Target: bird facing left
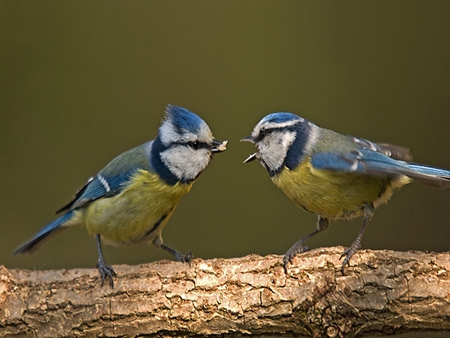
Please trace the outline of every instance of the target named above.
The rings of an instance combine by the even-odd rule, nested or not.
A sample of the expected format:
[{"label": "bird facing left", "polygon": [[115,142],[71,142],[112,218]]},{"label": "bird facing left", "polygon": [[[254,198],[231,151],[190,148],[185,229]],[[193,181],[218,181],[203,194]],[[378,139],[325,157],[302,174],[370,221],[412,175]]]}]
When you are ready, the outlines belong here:
[{"label": "bird facing left", "polygon": [[186,255],[163,244],[161,233],[174,211],[182,196],[189,192],[194,182],[208,165],[214,154],[226,150],[227,141],[221,142],[214,138],[209,127],[203,119],[184,108],[167,105],[165,116],[155,139],[123,153],[114,159],[95,176],[89,179],[85,186],[81,188],[72,201],[59,210],[63,215],[43,228],[32,238],[16,250],[14,254],[31,254],[38,250],[45,242],[61,231],[73,226],[85,226],[88,232],[96,236],[98,255],[97,265],[103,285],[105,278],[109,278],[111,287],[116,274],[112,267],[106,263],[102,251],[102,242],[117,246],[129,245],[145,242],[151,242],[157,247],[167,251],[175,256],[176,261],[189,263],[193,257],[190,252]]}]

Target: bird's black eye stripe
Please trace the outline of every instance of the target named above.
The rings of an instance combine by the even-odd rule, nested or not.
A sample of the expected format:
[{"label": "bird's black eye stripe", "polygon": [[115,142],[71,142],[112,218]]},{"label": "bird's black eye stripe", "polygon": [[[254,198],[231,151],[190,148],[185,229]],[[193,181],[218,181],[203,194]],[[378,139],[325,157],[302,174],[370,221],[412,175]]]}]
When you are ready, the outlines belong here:
[{"label": "bird's black eye stripe", "polygon": [[196,150],[199,149],[200,145],[200,142],[196,141],[192,142],[189,143],[189,144],[192,148]]},{"label": "bird's black eye stripe", "polygon": [[262,129],[261,129],[258,135],[256,140],[257,142],[260,141],[268,135],[273,132],[277,130],[281,130],[284,128],[272,128],[268,129],[264,128]]},{"label": "bird's black eye stripe", "polygon": [[283,131],[285,130],[290,131],[294,131],[298,128],[297,127],[296,125],[288,127],[283,127],[277,128],[275,127],[267,129],[266,128],[262,128],[259,133],[256,139],[256,143],[260,141],[268,135],[273,132],[278,131]]},{"label": "bird's black eye stripe", "polygon": [[205,148],[210,149],[211,147],[212,146],[204,142],[196,141],[191,141],[189,142],[174,142],[170,145],[182,145],[186,146],[186,145],[194,149],[195,150],[197,150],[201,148]]},{"label": "bird's black eye stripe", "polygon": [[256,140],[254,141],[258,142],[262,140],[268,133],[271,130],[268,130],[264,128],[262,128],[257,136]]},{"label": "bird's black eye stripe", "polygon": [[207,143],[198,141],[193,141],[186,143],[195,150],[197,150],[201,148],[210,148],[210,147]]}]

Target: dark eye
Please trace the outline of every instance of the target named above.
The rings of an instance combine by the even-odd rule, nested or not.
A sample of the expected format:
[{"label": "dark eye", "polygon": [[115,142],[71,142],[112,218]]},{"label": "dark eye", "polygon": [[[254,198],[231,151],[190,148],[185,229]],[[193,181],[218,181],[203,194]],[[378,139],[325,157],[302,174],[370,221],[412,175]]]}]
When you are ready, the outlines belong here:
[{"label": "dark eye", "polygon": [[198,150],[200,146],[200,143],[197,141],[193,141],[195,142],[191,142],[189,143],[191,147],[195,150]]},{"label": "dark eye", "polygon": [[260,130],[258,137],[259,140],[263,139],[266,135],[267,134],[267,130],[264,128]]}]

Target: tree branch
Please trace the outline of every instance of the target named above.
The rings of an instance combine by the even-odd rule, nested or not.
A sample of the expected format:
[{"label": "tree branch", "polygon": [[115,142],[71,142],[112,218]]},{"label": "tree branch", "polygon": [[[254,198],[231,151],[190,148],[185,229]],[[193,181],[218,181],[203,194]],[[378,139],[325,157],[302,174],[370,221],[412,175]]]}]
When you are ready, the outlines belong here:
[{"label": "tree branch", "polygon": [[339,257],[343,250],[342,246],[315,250],[297,256],[285,275],[280,256],[261,257],[254,255],[233,259],[194,260],[192,267],[179,263],[163,261],[137,266],[114,266],[118,276],[113,290],[107,285],[101,288],[97,269],[84,269],[41,271],[10,270],[0,266],[0,336],[15,335],[34,335],[38,337],[75,336],[83,335],[116,337],[146,335],[164,336],[207,335],[238,335],[242,334],[329,337],[369,336],[375,334],[396,334],[409,331],[434,330],[450,330],[450,253],[397,252],[364,250],[356,253],[343,277]]}]

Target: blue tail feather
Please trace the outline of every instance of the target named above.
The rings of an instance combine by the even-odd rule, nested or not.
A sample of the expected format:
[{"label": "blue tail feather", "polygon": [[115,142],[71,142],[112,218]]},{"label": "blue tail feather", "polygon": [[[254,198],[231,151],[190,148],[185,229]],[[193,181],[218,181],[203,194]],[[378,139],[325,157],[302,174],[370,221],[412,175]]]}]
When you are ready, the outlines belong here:
[{"label": "blue tail feather", "polygon": [[412,163],[408,163],[408,166],[415,171],[420,172],[425,174],[439,176],[445,178],[450,179],[450,171],[448,170],[443,169],[435,167],[420,164]]},{"label": "blue tail feather", "polygon": [[73,217],[73,211],[70,211],[46,226],[42,229],[30,240],[15,250],[13,254],[31,254],[35,252],[47,241],[55,235],[67,228],[62,225]]},{"label": "blue tail feather", "polygon": [[420,164],[412,163],[408,163],[408,167],[412,170],[413,174],[407,175],[422,183],[430,185],[441,189],[450,188],[450,171],[448,170],[442,169],[435,167]]}]

